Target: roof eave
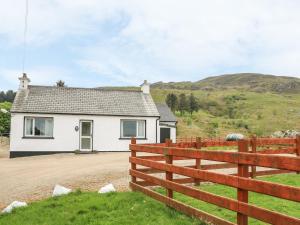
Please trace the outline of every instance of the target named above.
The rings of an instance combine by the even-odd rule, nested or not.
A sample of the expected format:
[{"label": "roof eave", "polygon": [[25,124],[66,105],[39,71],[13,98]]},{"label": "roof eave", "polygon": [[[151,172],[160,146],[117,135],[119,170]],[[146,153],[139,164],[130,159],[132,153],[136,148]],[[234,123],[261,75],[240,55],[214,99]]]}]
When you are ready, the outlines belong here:
[{"label": "roof eave", "polygon": [[39,112],[21,111],[11,111],[11,113],[15,113],[32,114],[41,114],[45,115],[46,114],[63,115],[76,115],[93,116],[112,116],[129,117],[151,117],[160,118],[160,115],[139,115],[121,114],[97,114],[79,113],[71,113],[53,112]]}]

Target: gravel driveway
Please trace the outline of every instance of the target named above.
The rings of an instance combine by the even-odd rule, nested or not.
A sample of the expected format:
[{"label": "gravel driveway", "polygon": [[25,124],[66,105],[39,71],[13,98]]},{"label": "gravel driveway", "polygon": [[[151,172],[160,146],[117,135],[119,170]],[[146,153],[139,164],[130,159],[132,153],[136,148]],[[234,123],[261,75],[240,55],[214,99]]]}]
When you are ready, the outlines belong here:
[{"label": "gravel driveway", "polygon": [[38,156],[12,159],[4,158],[0,158],[0,209],[3,208],[14,200],[25,201],[29,202],[51,196],[52,191],[55,184],[60,184],[73,189],[79,188],[83,190],[98,190],[101,186],[110,182],[114,184],[118,191],[127,190],[129,181],[128,170],[130,165],[128,161],[129,152],[104,153],[80,155],[68,154],[59,154],[47,156]]},{"label": "gravel driveway", "polygon": [[[0,158],[0,210],[15,200],[30,202],[40,199],[46,198],[51,196],[53,188],[57,184],[63,185],[70,188],[75,189],[79,188],[83,190],[96,191],[105,184],[112,183],[116,187],[117,191],[124,191],[129,189],[128,185],[130,178],[128,174],[130,165],[129,160],[130,152],[117,152],[113,153],[103,153],[78,155],[72,154],[60,154],[45,156],[37,156],[11,159],[5,158]],[[214,171],[227,174],[232,173],[236,173],[236,169],[219,169]],[[176,161],[176,165],[192,165],[193,161]],[[217,162],[202,160],[202,165],[215,163]],[[258,171],[263,168],[257,168]],[[175,178],[181,176],[175,175]],[[162,174],[157,176],[164,176]]]},{"label": "gravel driveway", "polygon": [[[83,190],[95,191],[100,189],[100,187],[108,183],[112,183],[116,187],[117,191],[124,191],[129,189],[128,185],[130,178],[128,174],[130,165],[129,160],[130,152],[117,152],[113,153],[108,153],[86,154],[77,155],[73,154],[60,154],[44,156],[36,156],[10,159],[8,158],[0,158],[0,210],[13,201],[16,200],[29,202],[49,197],[51,196],[54,185],[59,184],[74,189],[79,188]],[[194,161],[177,161],[176,164],[181,165],[191,165]],[[214,162],[203,160],[203,164],[210,164]],[[234,172],[232,169],[222,170],[222,172]],[[173,177],[181,177],[178,174]],[[157,176],[164,176],[162,174]]]}]

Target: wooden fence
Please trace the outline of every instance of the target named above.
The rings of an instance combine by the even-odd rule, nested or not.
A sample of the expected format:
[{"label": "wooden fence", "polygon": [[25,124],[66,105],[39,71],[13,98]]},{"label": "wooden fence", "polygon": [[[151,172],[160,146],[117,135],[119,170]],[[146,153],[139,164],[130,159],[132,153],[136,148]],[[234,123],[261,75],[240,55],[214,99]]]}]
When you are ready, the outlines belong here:
[{"label": "wooden fence", "polygon": [[[130,147],[131,152],[131,156],[129,160],[131,164],[130,174],[132,178],[130,186],[133,190],[140,191],[165,204],[191,216],[197,217],[203,220],[214,224],[227,225],[232,223],[178,201],[173,198],[173,191],[177,192],[214,205],[231,210],[237,213],[237,225],[248,225],[248,216],[267,223],[280,225],[289,224],[300,225],[300,219],[262,208],[248,203],[248,192],[250,191],[296,202],[300,202],[300,188],[253,179],[255,176],[291,172],[300,172],[300,137],[294,138],[275,139],[271,138],[254,138],[250,140],[242,140],[237,142],[221,140],[202,140],[197,138],[188,142],[173,143],[169,140],[162,144],[136,144],[136,140],[132,139]],[[206,181],[232,187],[237,189],[237,200],[209,193],[185,184],[190,183],[197,185]],[[212,146],[238,146],[238,152],[229,151],[203,150],[201,149]],[[209,170],[228,168],[233,168],[237,166],[237,174],[224,174]],[[175,160],[192,160],[194,165],[186,166],[174,165]],[[157,186],[164,187],[167,192],[166,196],[152,190],[149,186]],[[201,165],[201,160],[208,160],[222,162],[217,164]],[[256,166],[276,169],[269,171],[256,171]],[[291,154],[295,154],[299,157],[282,155],[276,155],[280,153]],[[165,173],[165,179],[160,176],[155,176],[155,173]],[[174,178],[174,174],[184,176],[186,178]],[[137,155],[144,152],[142,156]],[[267,147],[272,145],[272,149]]]}]

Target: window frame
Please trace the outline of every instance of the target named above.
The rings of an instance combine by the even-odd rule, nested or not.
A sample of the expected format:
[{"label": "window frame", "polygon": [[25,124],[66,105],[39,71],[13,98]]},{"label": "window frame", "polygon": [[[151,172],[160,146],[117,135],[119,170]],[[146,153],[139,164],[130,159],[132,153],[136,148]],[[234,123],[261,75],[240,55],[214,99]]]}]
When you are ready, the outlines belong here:
[{"label": "window frame", "polygon": [[[23,138],[28,139],[54,139],[53,135],[54,131],[54,117],[50,117],[34,116],[24,116],[23,134]],[[51,119],[52,121],[52,134],[51,136],[41,135],[35,135],[35,120],[37,119]],[[26,132],[27,124],[27,119],[32,119],[32,128],[33,133],[30,135],[29,136]]]},{"label": "window frame", "polygon": [[[123,139],[127,140],[133,138],[131,137],[124,137],[123,134],[123,122],[126,121],[132,121],[136,122],[136,135],[133,137],[137,139],[141,139],[143,140],[147,139],[146,132],[147,128],[146,130],[147,121],[142,119],[121,119],[120,122],[120,138],[118,139]],[[144,125],[144,136],[138,136],[138,129],[139,123],[137,122],[142,121]]]}]

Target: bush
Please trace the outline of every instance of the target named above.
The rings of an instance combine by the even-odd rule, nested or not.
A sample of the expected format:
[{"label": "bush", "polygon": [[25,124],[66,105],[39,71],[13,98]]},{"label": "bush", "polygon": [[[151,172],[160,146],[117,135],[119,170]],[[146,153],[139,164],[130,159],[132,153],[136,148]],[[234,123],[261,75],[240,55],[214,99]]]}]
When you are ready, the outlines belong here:
[{"label": "bush", "polygon": [[[11,116],[9,112],[7,113],[3,113],[5,112],[0,111],[0,135],[9,135],[10,129],[10,118]],[[9,111],[11,107],[12,104],[9,102],[2,102],[4,103],[0,103],[0,110],[3,109]]]},{"label": "bush", "polygon": [[257,115],[257,120],[261,120],[262,118],[262,114],[260,113],[258,114]]},{"label": "bush", "polygon": [[219,122],[210,122],[208,127],[207,130],[208,137],[217,137],[219,124],[217,123]]},{"label": "bush", "polygon": [[259,128],[254,128],[256,129],[253,129],[252,133],[259,137],[263,136],[264,134],[264,133],[263,129]]},{"label": "bush", "polygon": [[236,127],[239,128],[244,128],[248,130],[249,128],[248,124],[244,121],[242,120],[238,120],[235,124]]}]

